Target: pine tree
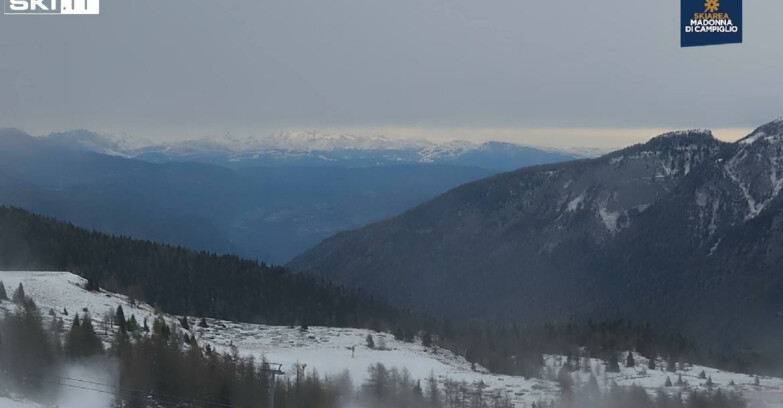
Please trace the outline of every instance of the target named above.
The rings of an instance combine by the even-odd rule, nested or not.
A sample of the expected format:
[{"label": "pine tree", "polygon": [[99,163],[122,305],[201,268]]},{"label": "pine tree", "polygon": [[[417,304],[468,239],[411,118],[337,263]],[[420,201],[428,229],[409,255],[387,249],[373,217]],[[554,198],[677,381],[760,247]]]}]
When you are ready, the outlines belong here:
[{"label": "pine tree", "polygon": [[667,375],[666,380],[664,386],[667,387],[671,387],[672,385],[672,383],[669,377]]},{"label": "pine tree", "polygon": [[573,385],[573,381],[570,371],[565,364],[563,367],[561,367],[558,373],[557,380],[563,391],[569,391]]},{"label": "pine tree", "polygon": [[119,327],[119,331],[123,333],[127,331],[127,324],[123,309],[121,305],[119,305],[116,310],[115,317],[115,322],[118,327]]},{"label": "pine tree", "polygon": [[667,366],[667,371],[672,372],[676,372],[677,364],[676,359],[670,356]]},{"label": "pine tree", "polygon": [[187,321],[187,316],[183,316],[180,320],[179,318],[180,325],[186,330],[190,330],[190,326],[188,320]]},{"label": "pine tree", "polygon": [[79,337],[81,322],[77,312],[74,317],[71,328],[66,338],[65,345],[66,354],[73,357],[79,355],[80,353],[79,349],[80,345],[80,341]]},{"label": "pine tree", "polygon": [[100,287],[97,281],[98,280],[92,279],[94,278],[89,278],[85,286],[85,290],[92,292],[96,292],[100,290]]},{"label": "pine tree", "polygon": [[609,372],[620,372],[619,364],[616,353],[612,353],[609,360],[607,364],[606,371]]},{"label": "pine tree", "polygon": [[13,302],[19,305],[23,305],[25,301],[26,297],[26,296],[22,283],[20,283],[18,287],[14,293],[12,298]]},{"label": "pine tree", "polygon": [[428,348],[432,346],[432,336],[429,331],[425,331],[422,335],[422,346]]},{"label": "pine tree", "polygon": [[421,387],[420,380],[417,380],[417,382],[412,391],[413,392],[413,396],[417,399],[421,399],[423,396],[423,391]]},{"label": "pine tree", "polygon": [[0,301],[5,301],[9,300],[6,292],[5,287],[2,281],[0,281]]},{"label": "pine tree", "polygon": [[699,375],[698,378],[701,379],[705,379],[707,378],[706,374],[704,370],[702,370]]},{"label": "pine tree", "polygon": [[207,328],[208,326],[206,319],[203,317],[202,317],[198,325],[199,327],[203,328]]},{"label": "pine tree", "polygon": [[367,347],[373,349],[375,346],[373,338],[371,334],[368,334],[366,338],[366,343]]},{"label": "pine tree", "polygon": [[651,370],[655,370],[656,368],[655,359],[654,357],[650,357],[648,361],[648,369]]},{"label": "pine tree", "polygon": [[403,341],[404,339],[404,333],[402,328],[398,326],[394,332],[394,336],[395,340],[399,341]]},{"label": "pine tree", "polygon": [[81,339],[83,342],[83,350],[85,356],[91,356],[99,354],[103,352],[103,346],[94,329],[91,318],[86,314],[82,321],[81,328]]},{"label": "pine tree", "polygon": [[438,386],[438,382],[434,375],[434,372],[431,371],[429,378],[427,380],[427,397],[429,404],[432,408],[437,408],[441,407],[441,395]]},{"label": "pine tree", "polygon": [[626,360],[626,367],[635,367],[635,360],[634,360],[632,352],[629,351]]},{"label": "pine tree", "polygon": [[136,332],[139,328],[138,322],[137,321],[134,314],[133,314],[127,324],[127,330],[130,332]]},{"label": "pine tree", "polygon": [[709,389],[710,388],[713,386],[713,382],[711,378],[711,376],[710,375],[707,379],[706,385]]}]

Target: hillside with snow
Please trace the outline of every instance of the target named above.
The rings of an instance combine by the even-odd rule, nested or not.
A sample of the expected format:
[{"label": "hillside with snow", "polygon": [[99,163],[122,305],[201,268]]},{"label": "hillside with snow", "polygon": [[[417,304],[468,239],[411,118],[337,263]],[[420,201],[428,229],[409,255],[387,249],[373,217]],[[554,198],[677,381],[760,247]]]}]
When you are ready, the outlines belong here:
[{"label": "hillside with snow", "polygon": [[[484,382],[486,393],[507,395],[517,407],[529,407],[534,403],[556,399],[560,389],[556,381],[491,374],[481,367],[473,367],[464,359],[447,350],[435,347],[425,349],[418,340],[410,343],[395,340],[393,335],[362,329],[311,327],[304,332],[298,328],[241,323],[206,318],[207,328],[198,327],[199,319],[188,316],[190,330],[183,329],[179,321],[181,316],[162,315],[167,322],[194,337],[203,348],[208,344],[214,349],[279,364],[288,375],[294,375],[296,364],[305,365],[305,371],[334,376],[347,371],[356,386],[367,380],[369,365],[382,362],[387,368],[407,369],[413,379],[424,380],[433,373],[441,384],[452,381],[474,384]],[[727,372],[706,367],[686,365],[674,373],[663,371],[664,361],[657,362],[658,369],[650,370],[644,357],[635,354],[636,367],[622,367],[620,373],[607,373],[603,361],[590,359],[589,370],[585,368],[571,374],[576,387],[587,386],[591,375],[596,377],[600,388],[605,389],[615,384],[623,386],[637,384],[652,393],[660,389],[672,394],[685,390],[721,389],[740,392],[757,406],[783,406],[783,379],[760,376],[758,386],[754,376]],[[144,303],[133,302],[125,296],[104,291],[92,292],[85,290],[86,280],[67,272],[0,272],[0,279],[10,293],[21,283],[25,291],[38,305],[46,322],[53,315],[69,327],[76,313],[89,313],[94,321],[96,330],[107,345],[114,329],[107,318],[120,305],[127,317],[134,316],[141,323],[145,319],[151,322],[158,314],[154,308]],[[546,356],[543,378],[555,378],[565,359],[561,356]],[[38,405],[16,401],[0,394],[0,407],[32,408]],[[0,308],[11,312],[15,306],[9,302],[0,302]],[[367,335],[373,336],[376,347],[372,349],[366,346]],[[664,388],[667,377],[676,385]],[[703,371],[712,384],[698,376]]]}]

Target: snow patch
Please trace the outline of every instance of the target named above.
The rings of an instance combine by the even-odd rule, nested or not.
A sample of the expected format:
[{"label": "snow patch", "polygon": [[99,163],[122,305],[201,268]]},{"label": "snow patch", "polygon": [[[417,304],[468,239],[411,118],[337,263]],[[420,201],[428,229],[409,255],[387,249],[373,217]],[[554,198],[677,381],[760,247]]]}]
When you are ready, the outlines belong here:
[{"label": "snow patch", "polygon": [[619,212],[612,212],[607,210],[605,205],[598,209],[600,211],[598,213],[601,220],[607,229],[611,233],[616,233],[619,229],[618,224],[618,220],[621,213]]},{"label": "snow patch", "polygon": [[584,201],[585,197],[585,193],[584,192],[580,194],[580,195],[568,202],[566,209],[567,212],[574,212],[579,208],[580,204]]}]

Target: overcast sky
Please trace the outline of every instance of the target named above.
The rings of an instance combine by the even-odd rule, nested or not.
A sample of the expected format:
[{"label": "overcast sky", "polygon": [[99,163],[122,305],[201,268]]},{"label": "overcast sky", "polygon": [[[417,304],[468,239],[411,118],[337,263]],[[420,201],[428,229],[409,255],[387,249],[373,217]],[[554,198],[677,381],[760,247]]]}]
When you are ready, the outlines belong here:
[{"label": "overcast sky", "polygon": [[744,44],[679,49],[679,0],[601,0],[597,1],[535,0],[102,0],[100,16],[0,16],[0,126],[13,126],[35,133],[78,128],[159,138],[178,138],[222,134],[261,135],[275,130],[308,129],[382,133],[388,136],[475,139],[495,138],[549,146],[615,146],[649,138],[658,130],[696,127],[718,129],[719,137],[736,138],[750,128],[783,115],[783,3],[779,0],[745,0]]}]

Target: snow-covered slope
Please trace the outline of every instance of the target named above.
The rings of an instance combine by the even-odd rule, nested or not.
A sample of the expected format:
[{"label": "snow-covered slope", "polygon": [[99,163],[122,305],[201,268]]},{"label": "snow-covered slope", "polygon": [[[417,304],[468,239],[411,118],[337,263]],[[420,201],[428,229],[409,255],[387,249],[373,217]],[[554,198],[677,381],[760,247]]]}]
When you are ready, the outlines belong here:
[{"label": "snow-covered slope", "polygon": [[[191,332],[202,345],[209,344],[218,350],[232,352],[281,364],[284,371],[293,374],[295,364],[306,364],[306,372],[316,371],[322,375],[333,375],[348,371],[356,385],[365,381],[370,364],[381,363],[390,368],[407,369],[414,379],[425,379],[432,373],[442,382],[449,380],[470,383],[484,382],[487,386],[485,392],[507,394],[518,407],[529,406],[534,402],[550,400],[558,397],[560,387],[553,381],[492,374],[479,366],[473,371],[469,362],[447,350],[436,348],[427,349],[418,342],[411,343],[396,341],[391,335],[362,329],[311,327],[305,332],[295,328],[238,323],[207,318],[208,328],[199,328],[197,319],[189,317]],[[69,326],[74,314],[88,312],[94,319],[99,334],[111,333],[112,329],[103,324],[103,315],[122,305],[128,318],[133,314],[138,321],[153,319],[157,312],[148,305],[140,303],[133,307],[128,297],[104,291],[90,292],[83,289],[86,280],[67,272],[0,272],[0,278],[10,295],[22,282],[27,295],[33,298],[46,318],[51,309]],[[591,370],[572,373],[576,386],[587,385],[591,373],[598,379],[599,387],[636,384],[652,391],[662,388],[668,376],[674,384],[680,376],[688,389],[708,389],[706,381],[698,377],[702,370],[712,379],[713,388],[740,391],[752,400],[765,401],[765,406],[783,406],[783,379],[762,377],[759,386],[754,385],[756,377],[697,366],[686,366],[674,373],[658,370],[648,370],[646,358],[636,355],[636,368],[622,368],[620,373],[606,373],[603,361],[590,359]],[[561,356],[545,356],[544,378],[555,378],[565,359]],[[0,407],[29,408],[36,406],[0,399]],[[366,347],[365,340],[368,335],[373,336],[376,346],[375,350]],[[169,323],[177,325],[177,316],[162,315]],[[1,302],[0,309],[11,310],[14,306],[9,302]],[[682,387],[666,387],[669,392],[678,392]]]},{"label": "snow-covered slope", "polygon": [[0,407],[3,408],[43,408],[41,405],[21,400],[17,400],[0,396]]}]

